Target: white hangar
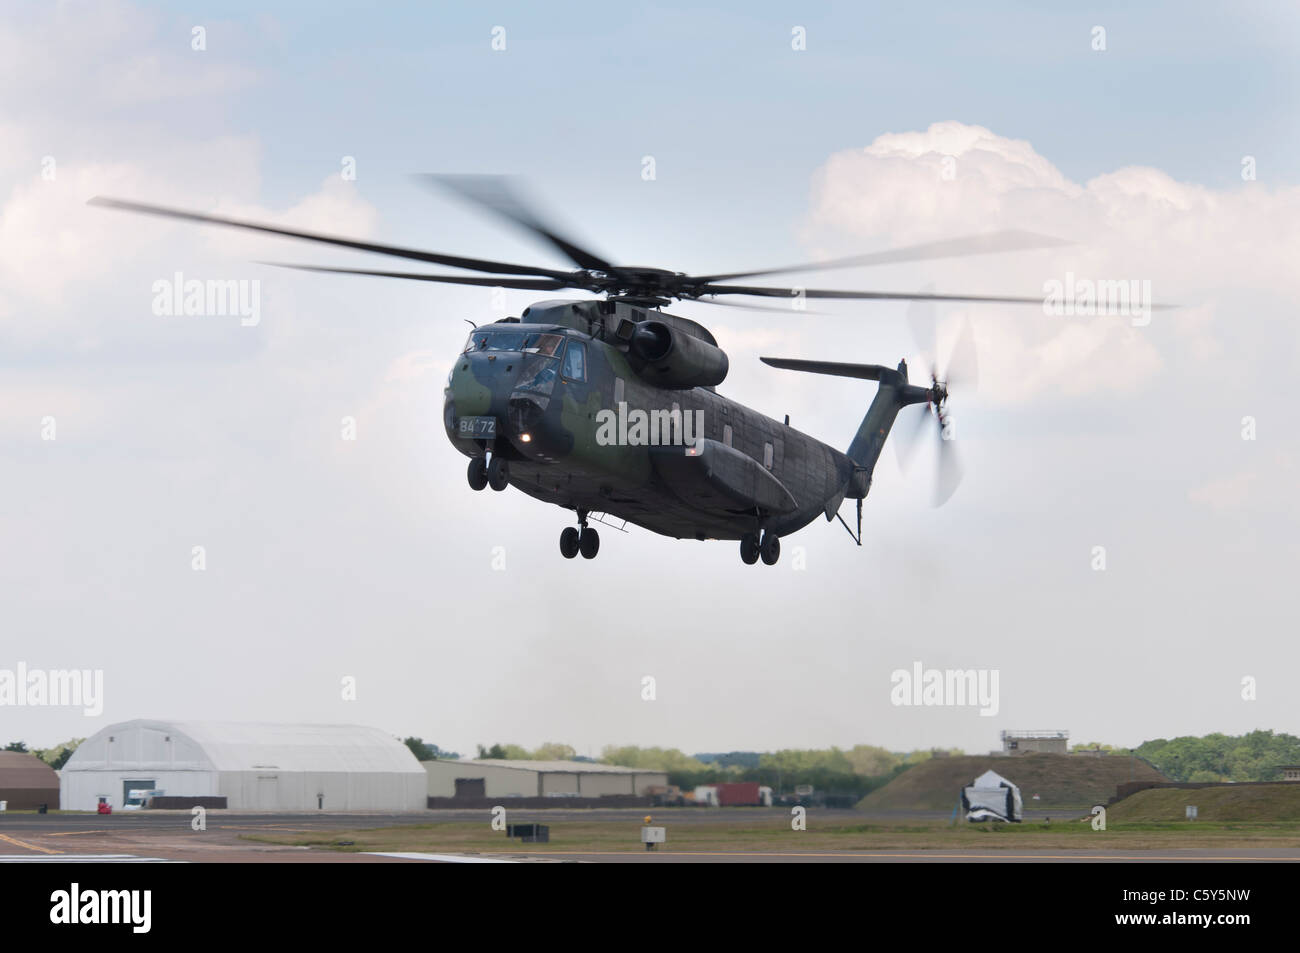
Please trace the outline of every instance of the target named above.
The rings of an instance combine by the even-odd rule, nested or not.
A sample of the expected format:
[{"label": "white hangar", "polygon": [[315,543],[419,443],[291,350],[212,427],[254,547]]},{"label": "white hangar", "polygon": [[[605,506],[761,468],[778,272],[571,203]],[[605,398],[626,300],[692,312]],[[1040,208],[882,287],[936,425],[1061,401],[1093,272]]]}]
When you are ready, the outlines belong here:
[{"label": "white hangar", "polygon": [[117,810],[128,805],[129,791],[151,790],[169,796],[224,796],[230,809],[273,811],[326,810],[422,810],[426,803],[427,774],[420,763],[403,743],[379,729],[350,725],[240,723],[134,720],[107,726],[78,746],[61,771],[60,798],[63,810],[95,810],[102,796]]}]

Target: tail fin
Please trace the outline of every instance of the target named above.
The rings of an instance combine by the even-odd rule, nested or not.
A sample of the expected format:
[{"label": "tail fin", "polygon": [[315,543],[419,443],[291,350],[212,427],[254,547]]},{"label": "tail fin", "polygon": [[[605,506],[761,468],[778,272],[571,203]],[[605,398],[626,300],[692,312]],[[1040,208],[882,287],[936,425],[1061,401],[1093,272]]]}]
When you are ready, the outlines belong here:
[{"label": "tail fin", "polygon": [[902,361],[896,370],[884,366],[762,357],[763,362],[774,367],[806,372],[879,381],[878,391],[845,455],[855,464],[856,472],[846,495],[860,499],[866,495],[876,463],[897,415],[903,407],[913,404],[930,402],[934,396],[933,389],[908,384],[906,361]]}]

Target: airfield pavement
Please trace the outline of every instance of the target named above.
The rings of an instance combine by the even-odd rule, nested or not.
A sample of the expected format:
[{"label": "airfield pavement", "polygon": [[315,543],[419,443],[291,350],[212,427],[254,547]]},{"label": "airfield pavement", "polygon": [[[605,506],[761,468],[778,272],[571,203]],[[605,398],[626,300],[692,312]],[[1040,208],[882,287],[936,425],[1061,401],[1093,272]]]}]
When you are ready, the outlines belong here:
[{"label": "airfield pavement", "polygon": [[[838,863],[1084,862],[1162,863],[1175,862],[1300,862],[1300,847],[1232,846],[1161,848],[1146,850],[1031,848],[1020,847],[851,850],[608,850],[565,850],[555,843],[540,851],[516,841],[517,849],[488,852],[389,851],[365,853],[249,841],[244,835],[314,835],[415,825],[486,823],[486,812],[480,809],[389,813],[265,813],[208,811],[206,831],[193,832],[188,811],[124,812],[106,816],[79,813],[33,814],[0,813],[0,862],[53,863],[71,862],[334,863],[503,862],[719,863],[723,862],[768,863],[793,862]],[[511,822],[609,824],[613,833],[623,824],[629,832],[629,844],[646,813],[671,826],[718,823],[733,818],[746,824],[789,822],[789,808],[753,808],[737,812],[695,809],[554,809],[511,812]],[[867,815],[856,811],[813,809],[808,812],[809,825],[856,825],[871,821],[944,820],[938,814],[919,812]],[[1081,812],[1055,812],[1061,819]],[[1037,820],[1053,812],[1033,812]]]}]

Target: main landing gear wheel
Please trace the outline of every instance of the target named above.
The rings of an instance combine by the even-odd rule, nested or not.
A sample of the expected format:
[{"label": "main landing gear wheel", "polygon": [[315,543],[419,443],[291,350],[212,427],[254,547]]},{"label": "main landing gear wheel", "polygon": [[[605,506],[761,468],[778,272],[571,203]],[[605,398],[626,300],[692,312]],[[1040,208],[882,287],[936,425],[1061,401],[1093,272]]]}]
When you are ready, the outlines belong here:
[{"label": "main landing gear wheel", "polygon": [[591,527],[584,527],[581,531],[580,535],[579,546],[581,554],[585,559],[591,559],[595,557],[599,550],[600,540],[597,531]]},{"label": "main landing gear wheel", "polygon": [[746,565],[752,565],[758,561],[760,554],[760,544],[758,538],[752,534],[746,534],[741,538],[740,545],[740,552],[742,560]]},{"label": "main landing gear wheel", "polygon": [[573,558],[578,554],[580,547],[580,534],[577,528],[573,527],[566,527],[562,532],[560,536],[560,549],[564,558],[569,559]]},{"label": "main landing gear wheel", "polygon": [[483,458],[475,457],[470,459],[467,475],[470,487],[477,492],[482,490],[488,485],[488,471]]},{"label": "main landing gear wheel", "polygon": [[760,548],[761,558],[765,565],[773,565],[777,563],[780,555],[780,542],[778,537],[769,532],[765,532],[762,541]]},{"label": "main landing gear wheel", "polygon": [[503,491],[508,484],[509,474],[508,461],[494,454],[487,468],[487,482],[494,491]]}]

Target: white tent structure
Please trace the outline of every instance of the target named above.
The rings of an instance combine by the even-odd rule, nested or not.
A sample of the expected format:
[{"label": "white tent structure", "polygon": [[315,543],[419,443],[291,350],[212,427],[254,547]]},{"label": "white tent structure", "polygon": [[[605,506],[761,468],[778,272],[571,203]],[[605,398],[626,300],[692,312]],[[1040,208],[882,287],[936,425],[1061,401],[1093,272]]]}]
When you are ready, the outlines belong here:
[{"label": "white tent structure", "polygon": [[961,800],[962,807],[967,811],[967,819],[971,821],[996,820],[1018,822],[1022,819],[1023,805],[1019,787],[990,769],[975,779],[972,784],[962,789]]},{"label": "white tent structure", "polygon": [[130,792],[147,790],[170,796],[226,796],[229,809],[276,811],[319,810],[420,810],[426,806],[427,773],[407,747],[380,729],[351,725],[174,722],[136,720],[109,725],[81,744],[61,770],[61,803],[64,810],[94,810],[102,796],[116,809],[139,804]]}]

